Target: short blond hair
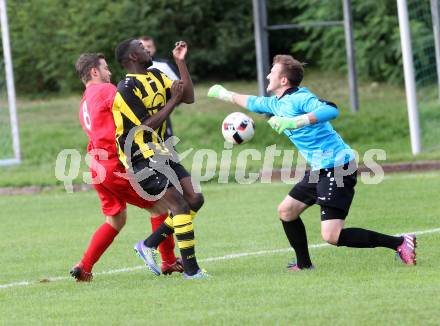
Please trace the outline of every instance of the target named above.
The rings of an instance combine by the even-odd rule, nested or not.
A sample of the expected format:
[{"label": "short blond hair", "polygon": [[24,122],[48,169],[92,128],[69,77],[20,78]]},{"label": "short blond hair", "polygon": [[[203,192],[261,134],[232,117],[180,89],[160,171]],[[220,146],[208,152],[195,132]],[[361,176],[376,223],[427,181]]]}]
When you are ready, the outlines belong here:
[{"label": "short blond hair", "polygon": [[273,64],[282,64],[282,69],[281,73],[288,79],[291,86],[299,86],[303,79],[304,73],[304,63],[301,62],[295,59],[290,55],[276,55],[273,60]]}]

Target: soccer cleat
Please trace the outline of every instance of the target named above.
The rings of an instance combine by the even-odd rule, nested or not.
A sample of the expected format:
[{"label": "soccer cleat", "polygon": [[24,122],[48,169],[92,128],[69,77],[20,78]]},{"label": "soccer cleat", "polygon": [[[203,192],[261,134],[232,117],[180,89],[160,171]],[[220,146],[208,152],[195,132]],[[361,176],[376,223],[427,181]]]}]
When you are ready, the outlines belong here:
[{"label": "soccer cleat", "polygon": [[137,253],[139,257],[143,260],[151,272],[158,276],[161,274],[159,265],[158,260],[158,253],[156,249],[154,248],[146,247],[144,244],[144,240],[140,240],[134,247],[135,252]]},{"label": "soccer cleat", "polygon": [[416,265],[416,253],[415,249],[417,246],[416,236],[411,234],[404,234],[403,237],[404,238],[403,243],[399,246],[397,248],[397,252],[396,250],[397,255],[402,261],[404,264],[409,265]]},{"label": "soccer cleat", "polygon": [[304,270],[311,270],[315,269],[315,266],[313,265],[309,266],[311,267],[300,268],[295,260],[293,260],[287,264],[287,270],[290,272],[298,272]]},{"label": "soccer cleat", "polygon": [[169,264],[165,262],[162,262],[161,271],[162,269],[162,274],[167,275],[169,275],[173,273],[173,272],[177,272],[181,273],[184,271],[182,258],[178,257],[174,263],[173,264]]},{"label": "soccer cleat", "polygon": [[196,279],[205,279],[209,277],[210,277],[208,273],[203,269],[199,269],[196,274],[192,275],[189,275],[184,272],[183,274],[183,278],[187,280]]},{"label": "soccer cleat", "polygon": [[85,270],[82,262],[81,262],[72,267],[72,268],[70,272],[70,275],[75,278],[77,282],[91,282],[93,278],[93,274],[90,272],[86,272]]}]

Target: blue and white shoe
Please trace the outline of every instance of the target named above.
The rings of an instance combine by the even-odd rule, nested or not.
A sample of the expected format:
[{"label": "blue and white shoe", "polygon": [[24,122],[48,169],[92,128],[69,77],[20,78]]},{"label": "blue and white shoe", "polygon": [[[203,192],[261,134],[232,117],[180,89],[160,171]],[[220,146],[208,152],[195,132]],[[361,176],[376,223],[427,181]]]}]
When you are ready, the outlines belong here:
[{"label": "blue and white shoe", "polygon": [[134,249],[138,255],[145,263],[151,272],[158,276],[161,274],[160,269],[160,265],[158,261],[158,253],[156,249],[154,248],[146,247],[144,244],[144,240],[140,240],[134,247]]},{"label": "blue and white shoe", "polygon": [[187,280],[196,279],[205,279],[210,277],[208,273],[203,269],[199,269],[196,274],[193,275],[189,275],[184,272],[183,274],[183,278]]}]

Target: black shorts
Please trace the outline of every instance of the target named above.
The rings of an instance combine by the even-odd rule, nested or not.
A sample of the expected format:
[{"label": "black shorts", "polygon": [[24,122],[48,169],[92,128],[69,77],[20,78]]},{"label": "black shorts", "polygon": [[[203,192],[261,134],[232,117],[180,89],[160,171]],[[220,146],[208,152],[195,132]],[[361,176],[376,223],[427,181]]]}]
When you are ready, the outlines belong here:
[{"label": "black shorts", "polygon": [[[355,192],[354,188],[357,182],[357,170],[348,175],[343,175],[335,176],[335,168],[329,168],[316,171],[306,171],[304,178],[291,189],[289,196],[310,206],[316,203],[321,206],[321,220],[338,219],[345,219],[348,214]],[[347,170],[348,163],[342,169]],[[341,168],[336,171],[341,171]]]},{"label": "black shorts", "polygon": [[184,178],[190,176],[190,173],[179,163],[166,159],[160,162],[158,157],[151,157],[145,160],[141,160],[133,164],[133,171],[136,176],[145,168],[148,170],[147,177],[139,182],[139,184],[145,192],[152,196],[160,194],[165,188],[174,187],[175,182],[179,181]]}]

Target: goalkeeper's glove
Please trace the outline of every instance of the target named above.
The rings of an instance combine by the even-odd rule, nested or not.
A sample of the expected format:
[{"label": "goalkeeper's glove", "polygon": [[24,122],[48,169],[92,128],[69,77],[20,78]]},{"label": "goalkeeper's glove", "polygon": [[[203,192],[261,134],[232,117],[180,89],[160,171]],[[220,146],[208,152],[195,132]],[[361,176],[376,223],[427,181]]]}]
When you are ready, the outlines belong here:
[{"label": "goalkeeper's glove", "polygon": [[274,116],[270,118],[268,122],[271,127],[280,134],[285,130],[288,129],[296,129],[310,124],[310,122],[309,117],[305,114],[300,116],[293,118]]},{"label": "goalkeeper's glove", "polygon": [[233,102],[233,100],[232,98],[235,93],[227,90],[227,89],[222,86],[217,84],[217,85],[212,86],[209,90],[207,95],[210,97],[217,98],[224,101]]}]

